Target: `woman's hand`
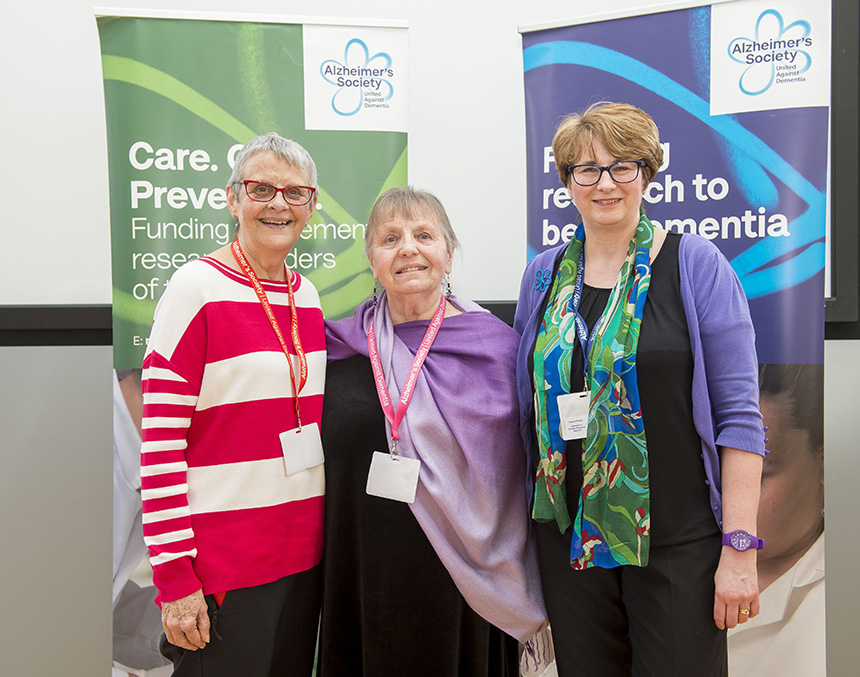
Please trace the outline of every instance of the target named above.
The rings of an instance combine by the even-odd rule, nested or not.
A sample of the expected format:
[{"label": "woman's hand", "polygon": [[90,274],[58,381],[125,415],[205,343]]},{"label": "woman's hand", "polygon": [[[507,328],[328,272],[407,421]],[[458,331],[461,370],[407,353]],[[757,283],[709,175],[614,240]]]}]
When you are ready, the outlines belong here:
[{"label": "woman's hand", "polygon": [[[733,628],[759,614],[759,592],[756,563],[757,549],[738,551],[727,545],[723,545],[715,580],[714,621],[719,629]],[[723,502],[723,533],[729,533],[737,529],[742,529],[752,534],[756,534],[756,520],[761,482],[762,456],[730,447],[721,447],[722,498]]]},{"label": "woman's hand", "polygon": [[201,589],[190,595],[180,599],[162,604],[162,622],[167,641],[181,648],[194,651],[205,647],[210,638],[209,632],[210,624],[206,602]]},{"label": "woman's hand", "polygon": [[[723,550],[715,577],[714,621],[718,629],[733,628],[758,615],[760,610],[756,563],[756,550],[738,552],[728,546],[723,546]],[[746,609],[750,613],[743,613]]]}]

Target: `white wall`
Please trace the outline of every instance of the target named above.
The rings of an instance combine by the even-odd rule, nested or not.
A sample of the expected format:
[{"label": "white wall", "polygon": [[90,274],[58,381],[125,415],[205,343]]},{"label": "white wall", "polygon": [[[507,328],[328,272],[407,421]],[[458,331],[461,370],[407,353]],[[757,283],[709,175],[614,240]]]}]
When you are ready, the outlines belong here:
[{"label": "white wall", "polygon": [[[410,99],[409,182],[435,192],[446,205],[464,249],[454,273],[458,293],[480,300],[514,300],[525,259],[525,133],[521,45],[518,26],[579,16],[646,5],[648,0],[605,0],[600,5],[563,0],[482,2],[457,0],[319,0],[301,5],[277,0],[261,0],[251,5],[253,13],[300,16],[295,7],[307,8],[303,16],[401,19],[410,21]],[[93,4],[84,0],[45,0],[36,11],[27,3],[5,0],[0,28],[0,92],[3,100],[0,139],[4,159],[0,184],[11,188],[35,179],[50,184],[45,195],[37,199],[6,199],[3,210],[3,237],[17,256],[6,257],[0,269],[0,304],[110,303],[109,239],[106,144],[99,46]],[[246,6],[231,0],[171,1],[135,0],[129,7],[145,10],[241,12]]]}]

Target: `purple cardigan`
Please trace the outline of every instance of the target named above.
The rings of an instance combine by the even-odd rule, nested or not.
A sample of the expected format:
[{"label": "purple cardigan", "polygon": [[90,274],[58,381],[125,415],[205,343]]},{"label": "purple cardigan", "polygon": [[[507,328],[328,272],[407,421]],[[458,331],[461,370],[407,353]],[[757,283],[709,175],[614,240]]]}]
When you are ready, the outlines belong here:
[{"label": "purple cardigan", "polygon": [[[692,391],[694,425],[701,439],[703,460],[709,487],[711,506],[718,524],[722,527],[721,479],[718,447],[730,447],[764,455],[764,433],[759,409],[758,370],[754,331],[745,294],[738,279],[724,255],[709,241],[697,235],[685,234],[681,239],[679,251],[681,293],[685,311],[694,365]],[[529,357],[542,317],[541,309],[544,299],[550,292],[559,261],[568,244],[564,243],[535,256],[527,266],[522,279],[514,326],[522,336],[517,357],[517,386],[519,399],[521,435],[533,468],[536,452],[532,376],[529,366]]]}]

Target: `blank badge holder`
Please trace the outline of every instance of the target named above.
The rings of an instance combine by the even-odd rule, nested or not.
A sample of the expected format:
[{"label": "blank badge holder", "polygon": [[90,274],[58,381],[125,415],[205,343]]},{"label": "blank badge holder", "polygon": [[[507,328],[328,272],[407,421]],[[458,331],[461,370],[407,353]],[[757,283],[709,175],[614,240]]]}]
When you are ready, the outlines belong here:
[{"label": "blank badge holder", "polygon": [[324,464],[324,457],[319,428],[317,422],[303,426],[299,429],[288,430],[280,434],[280,438],[287,476]]},{"label": "blank badge holder", "polygon": [[390,453],[375,451],[372,457],[366,488],[368,495],[380,497],[407,503],[413,503],[416,495],[419,472],[421,463],[418,459],[409,458],[401,456],[395,456]]}]

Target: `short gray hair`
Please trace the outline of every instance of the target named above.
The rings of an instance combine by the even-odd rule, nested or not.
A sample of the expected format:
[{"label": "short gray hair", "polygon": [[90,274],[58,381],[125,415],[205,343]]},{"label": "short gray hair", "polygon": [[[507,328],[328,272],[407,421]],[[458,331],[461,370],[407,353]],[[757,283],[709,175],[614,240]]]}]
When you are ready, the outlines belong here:
[{"label": "short gray hair", "polygon": [[390,188],[379,197],[372,208],[366,228],[364,252],[369,259],[373,241],[373,236],[377,228],[382,221],[393,217],[403,217],[410,220],[414,220],[423,213],[427,213],[441,230],[449,253],[453,253],[459,244],[445,209],[439,199],[430,192],[408,186]]},{"label": "short gray hair", "polygon": [[309,153],[295,141],[282,137],[273,131],[256,137],[247,142],[240,151],[236,154],[232,173],[229,180],[229,186],[241,184],[244,178],[244,168],[249,158],[259,153],[269,151],[290,164],[303,170],[307,173],[310,183],[310,187],[317,188],[317,172],[315,164]]}]

